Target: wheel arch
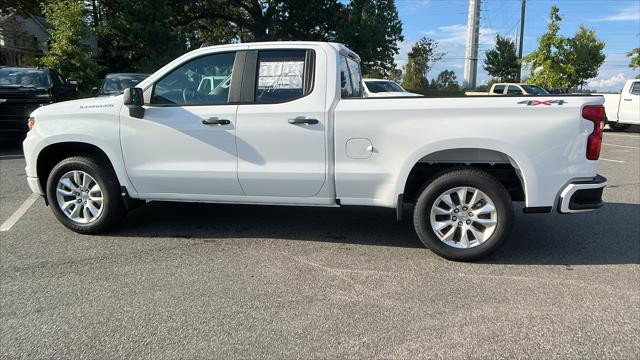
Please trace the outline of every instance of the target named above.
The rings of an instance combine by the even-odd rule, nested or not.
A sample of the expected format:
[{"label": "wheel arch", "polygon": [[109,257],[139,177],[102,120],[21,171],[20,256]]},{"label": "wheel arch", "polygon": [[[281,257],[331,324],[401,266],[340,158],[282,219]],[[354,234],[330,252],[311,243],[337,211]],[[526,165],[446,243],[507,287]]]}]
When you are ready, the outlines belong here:
[{"label": "wheel arch", "polygon": [[36,171],[39,183],[44,192],[46,193],[46,186],[48,177],[53,167],[65,158],[84,155],[90,156],[100,160],[109,165],[111,169],[115,174],[119,183],[126,186],[127,183],[126,178],[120,169],[120,162],[114,160],[114,154],[110,156],[108,151],[98,145],[82,141],[62,141],[48,144],[39,151],[36,158]]},{"label": "wheel arch", "polygon": [[405,162],[399,174],[396,189],[396,198],[402,194],[403,201],[410,202],[415,199],[417,193],[426,181],[449,169],[462,166],[472,166],[488,172],[497,177],[509,191],[514,201],[526,201],[532,196],[536,181],[534,168],[523,154],[499,141],[493,139],[489,140],[471,141],[464,139],[464,141],[454,140],[433,144],[417,151]]}]

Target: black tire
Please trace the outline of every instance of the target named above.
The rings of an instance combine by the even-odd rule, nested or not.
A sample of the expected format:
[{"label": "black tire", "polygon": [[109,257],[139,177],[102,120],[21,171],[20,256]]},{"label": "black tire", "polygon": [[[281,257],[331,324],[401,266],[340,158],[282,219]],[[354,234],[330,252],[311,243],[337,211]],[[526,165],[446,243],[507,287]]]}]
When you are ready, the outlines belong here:
[{"label": "black tire", "polygon": [[617,122],[610,122],[608,123],[610,128],[615,131],[623,131],[628,129],[631,125],[629,124],[621,124]]},{"label": "black tire", "polygon": [[[116,176],[110,165],[94,158],[86,156],[77,156],[64,159],[55,166],[50,173],[47,180],[46,191],[50,206],[57,219],[66,227],[76,232],[83,234],[96,234],[105,232],[112,228],[126,213],[120,191],[120,187]],[[57,185],[62,176],[67,173],[76,170],[82,171],[90,175],[98,184],[102,191],[102,211],[93,222],[84,224],[76,222],[72,220],[64,214],[57,201]]]},{"label": "black tire", "polygon": [[[514,220],[513,207],[510,195],[498,179],[486,172],[478,169],[466,167],[447,171],[438,176],[423,187],[416,202],[413,215],[415,231],[423,244],[437,254],[445,258],[456,261],[470,261],[485,257],[494,252],[508,236]],[[457,248],[446,244],[437,237],[431,226],[430,219],[431,208],[440,195],[451,189],[462,186],[467,187],[473,187],[485,193],[494,203],[497,213],[497,223],[491,236],[482,243],[474,247],[466,248]]]}]

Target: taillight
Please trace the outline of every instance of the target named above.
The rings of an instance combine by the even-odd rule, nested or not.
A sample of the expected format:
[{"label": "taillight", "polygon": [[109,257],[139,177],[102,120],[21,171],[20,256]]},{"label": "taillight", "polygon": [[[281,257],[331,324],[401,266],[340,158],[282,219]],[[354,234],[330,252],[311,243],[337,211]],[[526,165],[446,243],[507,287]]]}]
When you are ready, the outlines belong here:
[{"label": "taillight", "polygon": [[28,120],[28,130],[32,130],[35,126],[35,118],[31,117]]},{"label": "taillight", "polygon": [[600,105],[589,105],[582,108],[582,117],[594,123],[594,128],[587,141],[586,157],[590,160],[598,160],[601,147],[603,130],[606,116],[604,107]]}]

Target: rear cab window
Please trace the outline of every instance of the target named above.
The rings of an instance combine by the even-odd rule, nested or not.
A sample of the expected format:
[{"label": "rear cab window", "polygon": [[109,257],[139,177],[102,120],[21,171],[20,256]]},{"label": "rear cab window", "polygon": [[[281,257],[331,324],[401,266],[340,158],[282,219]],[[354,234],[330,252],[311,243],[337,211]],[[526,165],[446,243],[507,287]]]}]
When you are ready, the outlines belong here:
[{"label": "rear cab window", "polygon": [[343,98],[363,98],[363,89],[361,73],[359,63],[352,59],[345,56],[340,56],[340,74],[341,96]]}]

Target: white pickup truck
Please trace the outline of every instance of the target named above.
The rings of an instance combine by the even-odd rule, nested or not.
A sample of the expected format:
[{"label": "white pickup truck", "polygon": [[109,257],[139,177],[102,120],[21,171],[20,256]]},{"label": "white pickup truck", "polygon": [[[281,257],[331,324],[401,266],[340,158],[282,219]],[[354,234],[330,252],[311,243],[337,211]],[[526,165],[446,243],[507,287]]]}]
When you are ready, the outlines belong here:
[{"label": "white pickup truck", "polygon": [[623,130],[632,125],[640,125],[640,80],[636,79],[634,80],[628,80],[625,84],[620,94],[602,94],[606,100],[604,104],[607,118],[607,122],[612,129],[617,130]]},{"label": "white pickup truck", "polygon": [[[60,223],[77,232],[95,234],[108,230],[132,207],[152,200],[198,202],[320,206],[360,205],[392,208],[400,219],[404,203],[413,204],[413,220],[418,238],[436,253],[453,260],[472,260],[493,252],[507,236],[513,221],[513,201],[523,201],[525,213],[572,213],[599,208],[606,180],[596,174],[605,116],[602,96],[483,97],[438,99],[420,98],[364,98],[358,56],[341,44],[310,42],[266,42],[201,48],[177,58],[122,95],[65,102],[39,108],[30,115],[29,132],[24,144],[27,180],[33,192],[43,195]],[[201,86],[202,79],[219,78],[213,86]]]},{"label": "white pickup truck", "polygon": [[527,84],[519,83],[494,83],[488,92],[468,91],[464,92],[466,96],[476,96],[491,95],[495,96],[504,95],[549,95],[549,92],[542,88],[536,85]]}]

